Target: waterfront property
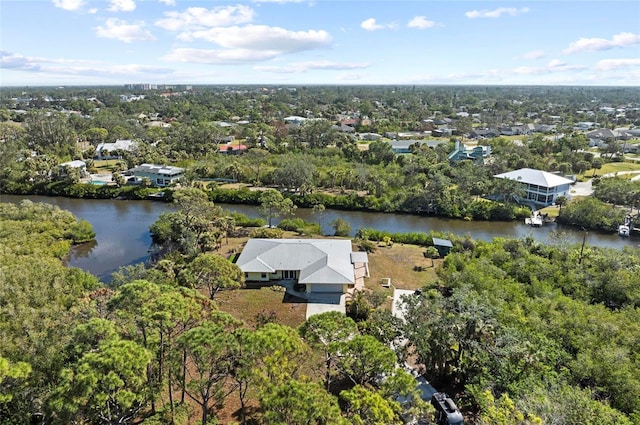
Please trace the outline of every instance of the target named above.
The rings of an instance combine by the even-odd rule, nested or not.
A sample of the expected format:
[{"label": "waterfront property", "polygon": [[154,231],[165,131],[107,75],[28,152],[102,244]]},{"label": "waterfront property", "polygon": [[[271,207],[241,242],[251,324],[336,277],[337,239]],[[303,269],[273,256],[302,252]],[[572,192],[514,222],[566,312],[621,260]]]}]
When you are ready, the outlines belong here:
[{"label": "waterfront property", "polygon": [[363,278],[368,276],[368,259],[366,253],[360,252],[352,252],[351,240],[327,239],[250,239],[245,246],[236,263],[245,274],[245,281],[251,282],[290,281],[304,288],[305,292],[342,293],[350,292],[356,289],[363,289],[364,283]]},{"label": "waterfront property", "polygon": [[132,169],[132,171],[135,177],[136,181],[140,181],[145,178],[149,179],[153,185],[161,187],[168,186],[175,183],[182,178],[185,169],[178,167],[150,164],[142,164]]},{"label": "waterfront property", "polygon": [[79,169],[81,179],[89,175],[86,168],[86,163],[80,159],[71,161],[59,164],[59,167],[62,175],[66,175],[68,169]]},{"label": "waterfront property", "polygon": [[527,168],[521,169],[496,175],[493,177],[505,179],[515,180],[525,185],[526,196],[521,201],[527,203],[532,203],[539,206],[547,206],[553,204],[559,196],[570,197],[570,188],[574,181],[548,172]]}]

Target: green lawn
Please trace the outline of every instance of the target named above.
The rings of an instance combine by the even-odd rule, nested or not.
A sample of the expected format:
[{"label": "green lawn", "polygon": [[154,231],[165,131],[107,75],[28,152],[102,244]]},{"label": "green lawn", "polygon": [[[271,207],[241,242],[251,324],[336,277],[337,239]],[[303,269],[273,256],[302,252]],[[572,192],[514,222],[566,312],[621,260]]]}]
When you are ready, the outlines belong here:
[{"label": "green lawn", "polygon": [[[602,175],[619,172],[630,171],[640,171],[640,164],[635,163],[623,162],[612,162],[604,164],[602,168],[598,170],[595,170],[596,175],[602,176]],[[585,171],[584,176],[588,178],[594,174],[594,168],[589,170]]]}]

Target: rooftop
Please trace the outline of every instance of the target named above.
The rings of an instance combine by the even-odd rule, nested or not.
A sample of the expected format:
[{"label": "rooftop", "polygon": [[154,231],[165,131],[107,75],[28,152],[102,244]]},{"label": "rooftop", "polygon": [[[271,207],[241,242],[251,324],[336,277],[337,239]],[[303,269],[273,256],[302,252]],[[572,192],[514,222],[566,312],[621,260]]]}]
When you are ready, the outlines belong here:
[{"label": "rooftop", "polygon": [[148,164],[144,163],[132,169],[133,173],[138,172],[158,174],[165,175],[176,175],[180,174],[184,172],[184,168],[169,166],[152,164]]},{"label": "rooftop", "polygon": [[299,283],[331,283],[342,284],[355,282],[354,271],[351,258],[352,250],[351,241],[335,239],[250,239],[236,262],[243,272],[254,272],[271,273],[281,270],[300,270]]},{"label": "rooftop", "polygon": [[573,183],[573,181],[571,180],[545,171],[527,168],[520,169],[496,175],[493,177],[515,180],[519,181],[523,183],[541,186],[549,188]]}]

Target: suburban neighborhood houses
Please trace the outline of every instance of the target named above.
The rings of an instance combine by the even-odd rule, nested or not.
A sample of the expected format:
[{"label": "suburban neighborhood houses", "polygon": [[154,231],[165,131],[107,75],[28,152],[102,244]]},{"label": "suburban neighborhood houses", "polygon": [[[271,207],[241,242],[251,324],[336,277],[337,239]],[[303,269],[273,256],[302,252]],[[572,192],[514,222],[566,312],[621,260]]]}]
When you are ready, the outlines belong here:
[{"label": "suburban neighborhood houses", "polygon": [[[0,88],[0,195],[0,246],[1,273],[0,306],[0,377],[0,419],[18,423],[289,424],[455,425],[581,423],[634,425],[640,403],[639,367],[636,352],[640,255],[634,243],[640,230],[640,89],[603,87],[287,86],[221,86],[130,84],[124,87]],[[43,197],[74,211],[78,217],[40,201]],[[93,275],[88,262],[106,267]]]}]

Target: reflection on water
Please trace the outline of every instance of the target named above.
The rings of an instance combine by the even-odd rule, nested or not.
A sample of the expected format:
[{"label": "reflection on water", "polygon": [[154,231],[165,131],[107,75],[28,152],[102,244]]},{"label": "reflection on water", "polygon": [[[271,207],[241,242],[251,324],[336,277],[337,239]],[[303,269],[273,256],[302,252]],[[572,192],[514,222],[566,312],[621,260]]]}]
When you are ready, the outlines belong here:
[{"label": "reflection on water", "polygon": [[[56,205],[91,223],[96,234],[96,241],[75,247],[69,259],[69,265],[82,268],[96,275],[103,281],[110,281],[110,275],[121,266],[143,262],[148,259],[151,242],[149,227],[163,212],[172,210],[173,206],[161,202],[147,201],[91,200],[36,196],[21,196],[1,195],[0,202],[17,202],[27,198],[35,202],[45,202]],[[495,237],[520,238],[531,237],[543,243],[556,244],[580,244],[586,236],[586,244],[616,248],[638,245],[638,240],[634,238],[620,238],[614,233],[608,234],[578,231],[553,224],[534,229],[520,222],[494,222],[468,221],[409,215],[326,210],[320,214],[315,214],[309,209],[296,209],[296,215],[306,220],[321,223],[324,234],[333,234],[331,222],[338,218],[342,218],[350,223],[353,235],[361,228],[372,228],[401,233],[439,231],[462,235],[468,235],[474,239],[489,241]],[[222,208],[243,213],[251,217],[259,217],[256,206],[219,204]]]},{"label": "reflection on water", "polygon": [[94,249],[98,244],[97,240],[95,239],[85,243],[79,244],[74,246],[71,251],[69,260],[72,262],[78,260],[82,258],[88,258],[92,253]]}]

